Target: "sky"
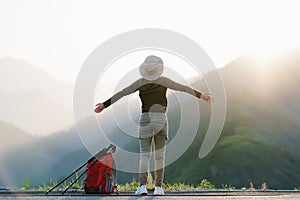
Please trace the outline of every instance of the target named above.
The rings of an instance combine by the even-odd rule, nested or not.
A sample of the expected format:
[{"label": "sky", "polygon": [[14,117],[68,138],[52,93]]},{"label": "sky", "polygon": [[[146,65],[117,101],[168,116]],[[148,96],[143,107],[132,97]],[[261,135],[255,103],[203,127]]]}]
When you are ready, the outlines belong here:
[{"label": "sky", "polygon": [[243,1],[235,0],[218,1],[214,0],[208,1],[193,0],[185,1],[166,0],[162,1],[158,0],[147,1],[135,0],[119,1],[113,0],[107,1],[87,0],[0,0],[0,58],[8,56],[23,59],[48,72],[54,76],[71,84],[75,83],[77,75],[82,65],[92,51],[104,42],[114,36],[130,30],[145,28],[159,28],[171,30],[182,34],[197,42],[207,53],[217,67],[222,67],[246,52],[253,52],[259,56],[263,56],[277,50],[300,47],[300,30],[299,23],[300,15],[298,2],[286,0],[278,1],[264,0],[247,0]]}]

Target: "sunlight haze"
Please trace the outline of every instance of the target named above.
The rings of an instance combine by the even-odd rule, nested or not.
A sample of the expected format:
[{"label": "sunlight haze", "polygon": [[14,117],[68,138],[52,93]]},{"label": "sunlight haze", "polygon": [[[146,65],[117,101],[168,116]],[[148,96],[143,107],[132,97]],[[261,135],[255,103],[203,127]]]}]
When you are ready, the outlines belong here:
[{"label": "sunlight haze", "polygon": [[[114,178],[110,176],[110,170],[116,166],[118,191],[126,198],[131,198],[137,186],[146,184],[139,177],[140,171],[163,176],[153,176],[153,184],[147,185],[151,199],[157,187],[162,185],[168,195],[201,197],[222,196],[226,198],[236,192],[239,198],[254,196],[258,198],[273,194],[274,199],[284,194],[285,190],[293,195],[300,191],[300,97],[299,89],[300,81],[300,16],[298,0],[153,0],[149,1],[133,0],[0,0],[0,199],[10,198],[39,198],[56,183],[61,182],[50,198],[85,198],[84,192],[88,173],[95,171],[94,181],[102,184],[94,187],[97,192],[107,188]],[[150,54],[161,57],[164,65],[156,58],[148,58],[143,66],[150,75],[159,72],[152,82],[141,78],[139,67]],[[105,152],[109,153],[109,143],[116,146],[114,166],[102,167],[106,163],[102,159]],[[69,185],[70,189],[66,196],[59,197],[61,192]],[[92,169],[95,157],[102,165]],[[73,177],[67,176],[73,170]],[[74,170],[81,165],[82,170]],[[146,170],[147,161],[150,168]]]},{"label": "sunlight haze", "polygon": [[247,51],[256,52],[264,52],[276,48],[287,48],[300,47],[300,32],[298,22],[300,15],[297,1],[191,1],[187,2],[171,1],[152,1],[146,5],[142,2],[136,0],[128,2],[118,1],[74,1],[68,0],[64,1],[12,0],[0,1],[0,22],[1,26],[0,41],[0,57],[10,56],[26,60],[36,67],[41,68],[62,80],[74,84],[78,72],[82,64],[91,52],[103,42],[112,37],[121,33],[135,29],[152,27],[172,30],[185,35],[199,44],[208,54],[218,67],[222,67]]}]

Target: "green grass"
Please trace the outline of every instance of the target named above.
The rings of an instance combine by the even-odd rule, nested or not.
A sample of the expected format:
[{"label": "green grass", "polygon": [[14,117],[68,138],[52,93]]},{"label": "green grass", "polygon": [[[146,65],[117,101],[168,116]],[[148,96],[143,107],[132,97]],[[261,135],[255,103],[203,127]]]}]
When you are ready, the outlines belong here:
[{"label": "green grass", "polygon": [[[139,186],[139,182],[138,182],[134,180],[130,183],[127,183],[123,185],[117,185],[118,192],[119,191],[132,191],[137,190],[135,189]],[[147,188],[149,191],[151,188],[150,189],[148,185]]]},{"label": "green grass", "polygon": [[[169,183],[163,183],[163,189],[167,192],[182,191],[205,190],[213,190],[218,189],[211,182],[206,179],[203,179],[200,183],[193,185],[188,184],[180,182],[171,184]],[[31,187],[30,180],[30,178],[26,178],[26,180],[22,182],[23,184],[21,188],[19,189],[24,190],[47,191],[56,186],[58,182],[56,181],[52,181],[48,184],[43,184],[37,187]],[[117,185],[117,190],[120,192],[134,192],[140,184],[136,180],[132,180],[132,182],[124,184]],[[249,190],[267,190],[268,188],[267,183],[265,182],[261,183],[260,187],[255,187],[253,183],[251,182],[250,182],[248,187],[243,187],[240,189]],[[63,190],[70,186],[70,184],[76,179],[72,179],[72,180],[68,182],[64,182],[57,188],[54,190]],[[83,188],[83,183],[82,181],[78,181],[70,188],[73,189],[77,189],[82,190]],[[233,184],[220,184],[223,186],[219,189],[230,190],[236,189],[237,188],[231,185]],[[147,190],[150,191],[154,191],[155,184],[154,186],[153,182],[152,184],[147,184]],[[300,187],[295,187],[294,190],[300,190]]]},{"label": "green grass", "polygon": [[[47,184],[45,184],[45,183],[36,187],[32,187],[30,178],[26,178],[25,181],[22,182],[22,188],[21,186],[20,190],[31,190],[44,191],[49,190],[56,186],[59,183],[56,181],[51,181]],[[56,190],[61,189],[65,189],[69,187],[76,179],[78,176],[76,173],[76,177],[71,179],[72,180],[66,181],[65,181],[56,188]],[[83,180],[80,180],[76,182],[71,186],[71,189],[83,189]]]},{"label": "green grass", "polygon": [[[163,183],[163,187],[166,192],[176,191],[189,190],[194,190],[198,189],[203,190],[211,190],[216,189],[215,186],[205,179],[203,179],[199,184],[195,185],[191,185],[183,183],[172,183],[174,184],[167,183]],[[58,182],[56,181],[52,181],[48,184],[43,184],[37,187],[32,187],[30,183],[30,178],[26,178],[26,179],[23,183],[22,187],[19,189],[24,190],[33,190],[42,191],[49,190],[55,186],[56,186]],[[132,182],[124,184],[117,185],[117,187],[118,191],[123,192],[128,192],[135,191],[139,185],[139,181],[133,180]],[[66,189],[75,179],[72,180],[67,182],[66,181],[61,184],[56,190],[59,189]],[[71,188],[74,189],[83,189],[83,183],[84,182],[80,181],[74,184]],[[153,182],[152,184],[147,184],[147,190],[150,191],[154,191],[155,184],[154,186]]]},{"label": "green grass", "polygon": [[22,182],[22,187],[19,189],[24,190],[30,190],[31,188],[31,182],[30,178],[26,178],[26,180]]}]

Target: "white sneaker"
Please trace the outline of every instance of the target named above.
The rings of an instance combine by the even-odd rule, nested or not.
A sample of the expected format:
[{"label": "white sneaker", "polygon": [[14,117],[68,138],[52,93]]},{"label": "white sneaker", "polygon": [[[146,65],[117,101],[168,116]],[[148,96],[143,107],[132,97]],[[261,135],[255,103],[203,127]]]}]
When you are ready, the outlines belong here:
[{"label": "white sneaker", "polygon": [[148,193],[146,187],[146,185],[142,185],[138,187],[136,193],[135,191],[135,195],[147,195]]},{"label": "white sneaker", "polygon": [[164,195],[165,194],[163,189],[161,188],[163,187],[155,187],[154,194],[155,195]]}]

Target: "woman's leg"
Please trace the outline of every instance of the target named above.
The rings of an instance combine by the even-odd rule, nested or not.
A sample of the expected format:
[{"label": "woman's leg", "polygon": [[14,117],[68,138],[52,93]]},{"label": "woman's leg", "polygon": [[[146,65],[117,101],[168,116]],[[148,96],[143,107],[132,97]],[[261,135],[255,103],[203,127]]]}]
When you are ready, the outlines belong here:
[{"label": "woman's leg", "polygon": [[149,162],[151,157],[151,153],[150,151],[152,144],[152,137],[147,137],[149,138],[141,138],[139,139],[140,149],[140,155],[139,172],[139,180],[141,185],[146,185],[147,181],[149,166]]},{"label": "woman's leg", "polygon": [[140,184],[142,185],[146,185],[147,181],[149,166],[149,164],[151,156],[151,148],[152,144],[153,132],[150,121],[149,113],[142,113],[139,122],[139,140],[140,154],[139,173]]},{"label": "woman's leg", "polygon": [[155,186],[160,187],[162,186],[164,176],[165,158],[166,147],[167,139],[167,130],[168,128],[166,123],[165,125],[154,137],[154,147],[155,171]]}]

